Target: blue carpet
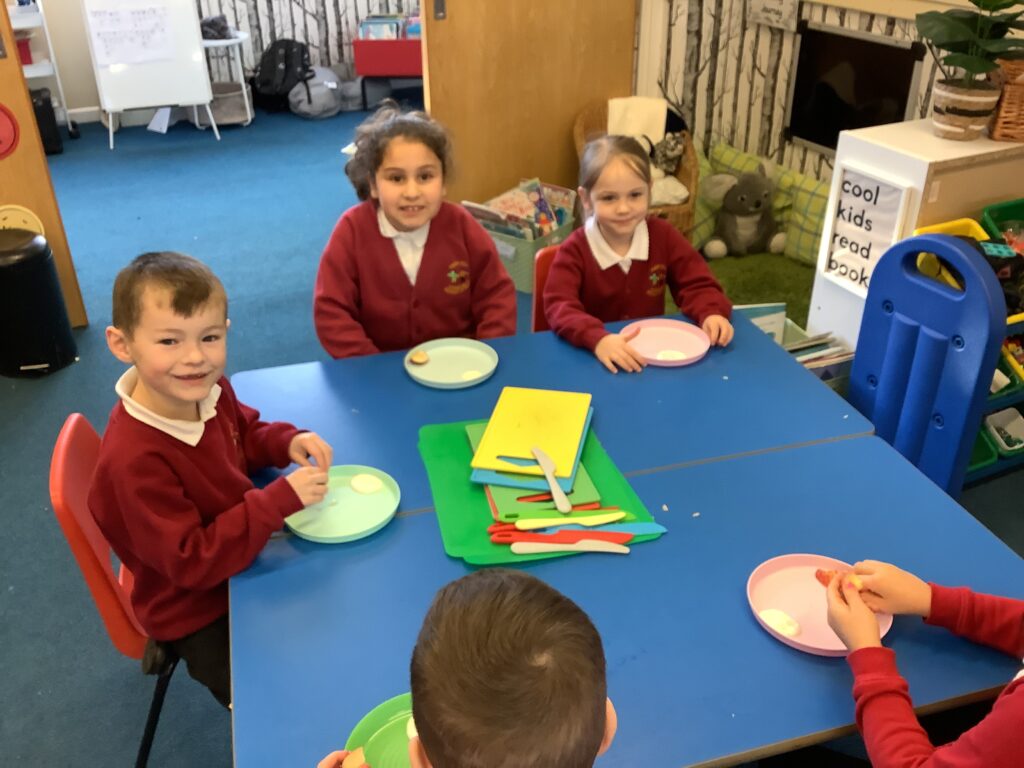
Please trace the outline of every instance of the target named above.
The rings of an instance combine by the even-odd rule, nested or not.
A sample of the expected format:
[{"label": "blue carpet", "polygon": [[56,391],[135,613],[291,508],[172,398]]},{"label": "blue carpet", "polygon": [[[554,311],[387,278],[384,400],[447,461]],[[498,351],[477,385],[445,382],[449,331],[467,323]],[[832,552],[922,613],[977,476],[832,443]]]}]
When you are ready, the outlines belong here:
[{"label": "blue carpet", "polygon": [[[339,214],[356,201],[342,170],[340,148],[349,142],[362,112],[313,123],[286,115],[259,114],[252,126],[223,130],[221,140],[183,124],[160,136],[137,127],[117,133],[115,151],[107,150],[105,131],[97,124],[83,126],[79,141],[65,141],[65,154],[50,158],[51,172],[91,323],[75,333],[81,361],[42,379],[0,379],[0,480],[4,489],[4,534],[0,548],[0,766],[127,766],[133,762],[154,683],[112,648],[50,508],[47,487],[48,465],[54,439],[68,412],[81,411],[101,430],[114,401],[113,384],[123,368],[106,350],[103,331],[109,320],[110,289],[116,272],[140,251],[178,249],[206,261],[224,281],[230,300],[229,372],[326,358],[311,325],[311,291],[321,250]],[[186,768],[231,766],[230,717],[181,669],[171,683],[150,765]],[[1024,549],[1024,521],[1012,499],[1021,497],[1021,474],[968,491],[965,504],[1021,553]],[[519,332],[528,331],[529,297],[519,294]]]}]

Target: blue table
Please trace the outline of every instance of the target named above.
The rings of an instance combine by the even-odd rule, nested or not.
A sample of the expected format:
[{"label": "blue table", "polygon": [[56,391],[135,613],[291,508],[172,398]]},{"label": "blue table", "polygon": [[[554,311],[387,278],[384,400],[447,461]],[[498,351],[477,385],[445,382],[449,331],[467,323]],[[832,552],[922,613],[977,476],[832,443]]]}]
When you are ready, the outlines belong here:
[{"label": "blue table", "polygon": [[509,385],[589,392],[593,394],[593,429],[621,471],[627,474],[787,446],[873,433],[873,426],[742,315],[735,316],[736,337],[728,349],[713,349],[699,364],[682,368],[647,368],[642,374],[608,374],[590,353],[574,347],[548,332],[492,340],[501,362],[491,380],[470,389],[451,391],[432,390],[415,383],[404,371],[401,352],[323,363],[311,363],[236,373],[231,380],[240,400],[259,409],[264,419],[286,421],[317,431],[334,446],[335,462],[376,466],[396,477],[402,489],[402,509],[411,510],[433,506],[426,477],[417,449],[418,430],[423,424],[489,417],[502,388]]},{"label": "blue table", "polygon": [[[745,600],[745,580],[756,565],[780,553],[815,552],[851,561],[867,557],[891,560],[931,580],[1024,598],[1024,562],[880,439],[868,437],[762,453],[638,475],[630,482],[670,533],[638,548],[628,557],[593,555],[534,563],[528,569],[577,601],[592,617],[604,637],[610,692],[619,712],[619,735],[600,766],[728,765],[849,732],[853,718],[850,672],[842,659],[810,656],[778,643],[758,626]],[[235,764],[240,768],[314,765],[317,758],[342,744],[353,724],[380,701],[408,689],[408,662],[420,622],[437,587],[469,571],[467,566],[444,555],[434,515],[428,512],[400,517],[372,538],[344,546],[322,546],[291,538],[273,540],[250,569],[231,581],[231,604]],[[959,639],[910,617],[899,617],[884,642],[895,649],[917,706],[942,706],[1003,687],[1018,669],[1017,661]]]}]

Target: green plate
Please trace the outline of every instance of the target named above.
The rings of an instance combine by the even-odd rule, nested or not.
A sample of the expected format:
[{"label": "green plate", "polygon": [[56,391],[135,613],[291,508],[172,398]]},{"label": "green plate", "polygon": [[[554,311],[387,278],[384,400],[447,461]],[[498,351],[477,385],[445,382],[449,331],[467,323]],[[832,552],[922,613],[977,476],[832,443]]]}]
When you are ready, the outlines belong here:
[{"label": "green plate", "polygon": [[407,726],[412,714],[411,693],[405,693],[385,701],[366,714],[353,729],[346,742],[345,749],[351,751],[360,747],[364,749],[365,762],[373,768],[409,768]]},{"label": "green plate", "polygon": [[[494,372],[498,363],[497,353],[490,346],[474,339],[458,338],[442,338],[429,341],[412,348],[403,359],[405,370],[417,382],[429,387],[441,389],[458,389],[470,387],[487,380]],[[410,362],[411,356],[420,351],[425,352],[430,359],[424,364],[414,364]]]},{"label": "green plate", "polygon": [[[385,472],[371,467],[359,465],[337,465],[330,468],[327,495],[322,502],[308,507],[286,518],[285,523],[299,537],[319,543],[342,543],[352,541],[371,535],[386,525],[393,517],[400,502],[400,490],[395,480]],[[382,483],[382,488],[374,493],[364,494],[353,490],[350,483],[353,477],[359,474],[368,474],[378,478]]]}]

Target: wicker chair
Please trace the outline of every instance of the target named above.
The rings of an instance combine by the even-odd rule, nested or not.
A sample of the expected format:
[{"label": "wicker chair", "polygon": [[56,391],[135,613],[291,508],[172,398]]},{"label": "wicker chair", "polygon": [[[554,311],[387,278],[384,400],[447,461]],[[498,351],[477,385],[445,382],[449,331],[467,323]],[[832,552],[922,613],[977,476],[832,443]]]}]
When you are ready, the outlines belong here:
[{"label": "wicker chair", "polygon": [[[691,194],[685,203],[674,205],[651,206],[651,213],[667,220],[675,226],[683,235],[688,237],[693,226],[695,205],[698,193],[698,182],[699,166],[691,135],[687,131],[684,135],[684,154],[675,175]],[[581,156],[586,143],[607,133],[607,101],[589,105],[577,116],[574,126],[574,141],[578,156]]]}]

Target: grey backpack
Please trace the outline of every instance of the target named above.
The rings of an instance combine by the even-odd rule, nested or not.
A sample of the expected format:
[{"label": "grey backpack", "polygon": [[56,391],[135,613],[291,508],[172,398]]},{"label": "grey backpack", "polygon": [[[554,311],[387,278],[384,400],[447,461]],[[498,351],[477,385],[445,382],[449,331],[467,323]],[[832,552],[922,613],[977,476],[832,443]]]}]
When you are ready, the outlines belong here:
[{"label": "grey backpack", "polygon": [[337,75],[332,70],[315,65],[312,78],[293,87],[288,95],[289,107],[292,112],[303,117],[316,119],[335,116],[341,110],[341,84]]}]

